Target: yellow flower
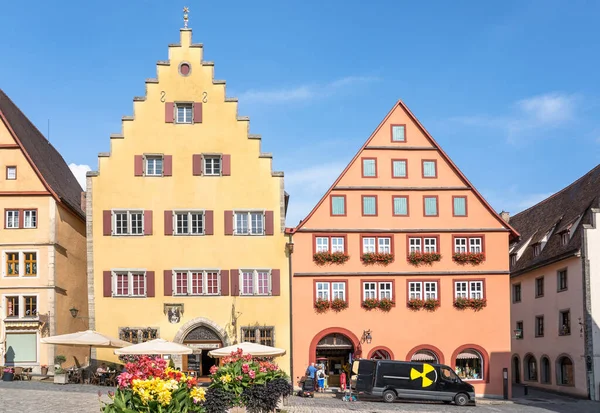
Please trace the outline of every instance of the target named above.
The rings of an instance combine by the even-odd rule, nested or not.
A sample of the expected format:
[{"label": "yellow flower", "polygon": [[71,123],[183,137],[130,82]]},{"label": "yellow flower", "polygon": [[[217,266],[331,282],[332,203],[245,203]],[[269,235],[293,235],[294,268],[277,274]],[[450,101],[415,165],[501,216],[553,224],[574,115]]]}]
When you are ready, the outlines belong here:
[{"label": "yellow flower", "polygon": [[227,375],[222,376],[220,380],[223,382],[221,383],[230,383],[232,380],[232,378],[230,374],[225,374]]},{"label": "yellow flower", "polygon": [[205,390],[199,387],[195,387],[191,389],[190,394],[190,395],[195,403],[204,402],[206,399],[205,394]]}]

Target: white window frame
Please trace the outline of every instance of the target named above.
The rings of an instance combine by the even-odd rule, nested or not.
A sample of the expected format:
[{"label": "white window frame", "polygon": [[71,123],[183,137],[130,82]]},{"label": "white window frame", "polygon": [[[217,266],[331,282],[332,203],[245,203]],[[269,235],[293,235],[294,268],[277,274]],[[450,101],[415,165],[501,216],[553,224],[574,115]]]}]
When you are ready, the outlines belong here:
[{"label": "white window frame", "polygon": [[[485,298],[484,283],[480,280],[463,280],[459,281],[454,281],[454,293],[455,299],[461,297],[459,298],[481,299]],[[479,289],[474,287],[479,286]]]},{"label": "white window frame", "polygon": [[[483,285],[483,281],[469,281],[469,298],[476,299],[483,299],[484,297]],[[474,288],[474,286],[478,286],[480,288]]]},{"label": "white window frame", "polygon": [[365,253],[372,253],[376,252],[376,243],[377,245],[376,237],[363,237],[362,242],[363,240],[362,252]]},{"label": "white window frame", "polygon": [[[159,177],[164,175],[164,156],[162,155],[144,155],[144,176],[159,176]],[[156,163],[157,159],[161,161],[161,169],[160,173],[156,173]],[[149,165],[151,161],[154,162],[154,173],[149,173]]]},{"label": "white window frame", "polygon": [[[39,250],[26,250],[8,249],[3,251],[2,252],[2,276],[8,278],[15,278],[22,277],[28,279],[35,279],[40,277],[40,272],[41,268],[40,263],[40,255]],[[6,267],[7,263],[7,253],[17,253],[18,255],[19,274],[10,276],[7,273]],[[36,253],[36,260],[37,270],[35,276],[25,275],[25,253]]]},{"label": "white window frame", "polygon": [[422,300],[435,299],[437,300],[439,296],[439,287],[437,281],[409,281],[409,299],[420,299]]},{"label": "white window frame", "polygon": [[409,282],[408,285],[409,300],[414,299],[418,299],[422,300],[423,298],[422,282]]},{"label": "white window frame", "polygon": [[[2,309],[3,313],[2,312],[3,317],[2,318],[6,317],[12,320],[16,319],[35,320],[39,320],[40,308],[40,298],[38,293],[16,293],[14,294],[8,293],[2,295],[2,301],[0,305]],[[16,316],[8,316],[8,310],[7,301],[6,301],[8,297],[18,297],[19,305],[19,314]],[[37,314],[33,316],[29,316],[25,315],[25,297],[36,297],[36,310]]]},{"label": "white window frame", "polygon": [[[216,155],[204,154],[202,160],[203,164],[202,167],[203,175],[208,176],[222,176],[222,155]],[[216,174],[214,171],[214,161],[218,160],[218,171]],[[211,165],[211,171],[209,174],[208,161],[210,161]]]},{"label": "white window frame", "polygon": [[[194,104],[191,102],[174,102],[174,123],[179,124],[193,124]],[[179,109],[180,107],[184,109],[184,118],[182,121],[179,121]],[[190,109],[189,116],[189,120],[185,111],[188,107]]]},{"label": "white window frame", "polygon": [[[387,282],[379,282],[377,288],[378,286],[378,299],[381,300],[385,298],[388,298],[389,300],[393,300],[393,282],[389,282],[385,281]],[[387,297],[387,293],[389,293],[389,297]],[[385,292],[386,294],[383,293]]]},{"label": "white window frame", "polygon": [[424,298],[425,300],[432,299],[437,300],[438,298],[438,282],[434,281],[425,281],[427,282],[423,282],[423,292]]},{"label": "white window frame", "polygon": [[377,237],[377,249],[379,253],[386,253],[390,254],[392,252],[391,249],[391,237]]},{"label": "white window frame", "polygon": [[[111,271],[111,277],[112,297],[119,298],[143,298],[147,297],[148,282],[147,277],[147,271],[144,269],[115,269]],[[124,274],[127,273],[128,285],[128,295],[117,294],[117,274]],[[133,275],[143,275],[144,279],[144,291],[143,295],[133,295]]]},{"label": "white window frame", "polygon": [[455,281],[454,287],[454,291],[455,299],[458,298],[469,298],[469,282],[467,281]]},{"label": "white window frame", "polygon": [[6,210],[5,217],[6,229],[16,229],[20,228],[19,225],[19,220],[20,210],[16,209],[12,210]]},{"label": "white window frame", "polygon": [[[144,217],[144,210],[133,209],[131,210],[124,210],[120,209],[118,210],[114,209],[116,210],[112,210],[112,235],[119,236],[143,236],[145,232]],[[117,233],[117,214],[127,214],[127,224],[126,233]],[[132,214],[141,214],[141,233],[137,233],[135,234],[131,233],[132,227]]]},{"label": "white window frame", "polygon": [[409,253],[417,252],[421,252],[422,250],[422,242],[421,238],[415,237],[409,237]]},{"label": "white window frame", "polygon": [[315,295],[317,300],[331,301],[330,300],[330,283],[328,282],[317,282],[315,285]]},{"label": "white window frame", "polygon": [[437,253],[438,251],[437,238],[433,237],[423,237],[423,251],[426,253]]},{"label": "white window frame", "polygon": [[363,284],[362,288],[363,292],[363,302],[367,299],[376,299],[378,296],[378,287],[377,282],[369,281],[364,281]]},{"label": "white window frame", "polygon": [[[205,227],[206,222],[205,217],[205,210],[174,210],[172,219],[173,221],[172,225],[173,231],[173,235],[180,236],[200,236],[205,235],[206,228]],[[197,215],[201,215],[201,219],[202,231],[199,233],[192,233],[192,215]],[[179,232],[178,225],[178,215],[182,215],[187,213],[188,227],[188,232]]]},{"label": "white window frame", "polygon": [[[172,276],[173,296],[219,296],[222,294],[221,285],[221,269],[204,269],[174,269],[172,272]],[[187,293],[177,293],[177,273],[187,273]],[[202,273],[202,293],[192,293],[192,273]],[[207,293],[208,287],[207,278],[209,273],[212,274],[217,273],[217,293]]]},{"label": "white window frame", "polygon": [[468,244],[468,238],[464,237],[457,237],[455,238],[454,239],[454,252],[457,253],[465,253],[467,252]]},{"label": "white window frame", "polygon": [[[264,210],[237,210],[233,212],[233,235],[244,236],[261,236],[265,235],[265,223],[266,223]],[[246,233],[238,232],[237,217],[242,214],[247,214],[247,224],[248,232]],[[252,226],[252,214],[259,214],[262,218],[262,232],[258,232],[254,233]]]},{"label": "white window frame", "polygon": [[322,252],[328,252],[329,250],[329,237],[316,237],[315,244],[316,251],[317,253]]},{"label": "white window frame", "polygon": [[469,252],[474,253],[482,253],[483,251],[483,241],[482,237],[470,237],[468,241],[469,243]]},{"label": "white window frame", "polygon": [[331,282],[331,297],[332,301],[338,298],[344,300],[342,301],[346,301],[346,283],[337,281],[335,282]]},{"label": "white window frame", "polygon": [[339,252],[345,252],[345,241],[344,237],[342,237],[332,236],[330,242],[331,240],[331,251],[332,253]]},{"label": "white window frame", "polygon": [[[32,229],[37,228],[37,210],[33,209],[29,210],[24,210],[23,213],[23,228]],[[29,225],[27,224],[28,218],[28,214],[30,223]],[[32,220],[33,222],[34,220],[35,224],[36,225],[31,225]]]},{"label": "white window frame", "polygon": [[9,180],[16,180],[17,178],[17,167],[15,166],[7,166],[6,175],[6,179]]},{"label": "white window frame", "polygon": [[[240,296],[272,296],[272,269],[239,269],[239,292]],[[266,272],[268,275],[268,290],[269,290],[267,294],[258,294],[258,273]],[[252,272],[253,278],[253,294],[245,294],[243,291],[243,274],[248,272]]]}]

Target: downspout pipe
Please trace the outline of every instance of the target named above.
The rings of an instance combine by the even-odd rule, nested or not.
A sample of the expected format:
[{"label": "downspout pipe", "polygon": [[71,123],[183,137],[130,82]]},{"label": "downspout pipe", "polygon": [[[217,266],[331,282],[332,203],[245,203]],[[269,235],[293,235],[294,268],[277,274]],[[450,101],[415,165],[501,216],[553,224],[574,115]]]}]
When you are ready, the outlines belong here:
[{"label": "downspout pipe", "polygon": [[584,360],[586,368],[586,375],[588,398],[591,400],[596,400],[596,394],[594,368],[593,333],[593,321],[591,313],[591,300],[590,291],[591,287],[590,274],[590,267],[588,258],[588,230],[597,229],[596,214],[600,213],[600,210],[593,208],[590,211],[592,218],[592,225],[583,225],[581,254],[583,285],[583,303],[584,325]]},{"label": "downspout pipe", "polygon": [[[293,275],[292,272],[292,252],[293,248],[287,247],[288,259],[289,283],[289,314],[290,348],[290,377],[292,381],[292,387],[294,384],[293,359],[294,350],[293,349],[293,327],[292,323],[293,319],[292,314],[292,302],[293,298],[292,289],[293,291],[292,284]],[[293,245],[293,235],[289,233],[288,240],[288,245]]]}]

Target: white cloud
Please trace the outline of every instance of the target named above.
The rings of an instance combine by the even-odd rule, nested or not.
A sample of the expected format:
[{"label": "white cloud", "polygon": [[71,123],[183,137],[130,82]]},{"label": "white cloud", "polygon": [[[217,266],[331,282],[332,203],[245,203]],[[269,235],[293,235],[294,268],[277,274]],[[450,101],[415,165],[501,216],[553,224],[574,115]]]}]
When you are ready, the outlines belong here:
[{"label": "white cloud", "polygon": [[344,88],[355,86],[358,84],[370,83],[380,80],[376,77],[366,76],[348,76],[333,81],[326,84],[308,84],[295,87],[266,90],[257,90],[251,89],[238,95],[240,102],[261,103],[272,103],[270,104],[285,103],[295,101],[305,101],[330,96]]},{"label": "white cloud", "polygon": [[554,124],[566,122],[573,118],[575,106],[575,97],[572,95],[568,95],[556,93],[547,94],[536,96],[518,101],[516,105],[528,119],[533,120],[541,124]]},{"label": "white cloud", "polygon": [[70,169],[81,186],[85,191],[86,187],[86,172],[91,171],[91,167],[87,165],[81,164],[83,165],[78,165],[74,163],[69,164]]}]

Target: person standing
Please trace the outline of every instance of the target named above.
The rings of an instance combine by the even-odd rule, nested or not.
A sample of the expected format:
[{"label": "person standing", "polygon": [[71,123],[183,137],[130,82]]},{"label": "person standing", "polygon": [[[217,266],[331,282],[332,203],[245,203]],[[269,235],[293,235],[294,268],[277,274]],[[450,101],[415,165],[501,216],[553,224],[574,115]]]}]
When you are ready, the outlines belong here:
[{"label": "person standing", "polygon": [[309,366],[306,371],[305,375],[313,380],[313,384],[315,388],[316,391],[318,391],[318,386],[316,374],[317,372],[317,367],[316,369],[315,364],[314,362],[309,365]]},{"label": "person standing", "polygon": [[324,393],[325,381],[325,374],[323,368],[324,367],[320,367],[316,374],[317,378],[318,386],[318,391],[322,393]]}]

